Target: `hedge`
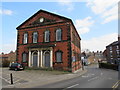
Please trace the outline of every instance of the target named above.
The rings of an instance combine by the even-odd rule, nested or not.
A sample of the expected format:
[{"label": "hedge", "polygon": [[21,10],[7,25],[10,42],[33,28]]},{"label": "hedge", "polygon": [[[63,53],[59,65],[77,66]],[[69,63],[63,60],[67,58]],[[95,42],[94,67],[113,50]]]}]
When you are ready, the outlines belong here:
[{"label": "hedge", "polygon": [[118,71],[118,65],[114,64],[106,63],[99,63],[99,68],[103,68],[116,70]]},{"label": "hedge", "polygon": [[8,60],[2,60],[2,67],[9,67],[10,61]]}]

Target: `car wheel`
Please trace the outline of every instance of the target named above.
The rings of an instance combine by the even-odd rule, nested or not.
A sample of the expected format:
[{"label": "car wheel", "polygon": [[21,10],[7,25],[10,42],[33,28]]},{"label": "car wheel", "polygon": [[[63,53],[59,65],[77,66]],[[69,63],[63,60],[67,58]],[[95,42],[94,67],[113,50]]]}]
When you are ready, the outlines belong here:
[{"label": "car wheel", "polygon": [[15,68],[15,72],[16,71],[19,69]]}]

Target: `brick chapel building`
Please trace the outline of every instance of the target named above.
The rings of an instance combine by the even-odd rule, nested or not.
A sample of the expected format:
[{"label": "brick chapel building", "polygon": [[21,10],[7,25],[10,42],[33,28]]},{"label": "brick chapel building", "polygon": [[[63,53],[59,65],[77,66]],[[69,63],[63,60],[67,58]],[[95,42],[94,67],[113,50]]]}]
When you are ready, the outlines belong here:
[{"label": "brick chapel building", "polygon": [[22,63],[28,66],[29,67],[51,68],[55,69],[60,70],[70,71],[73,72],[81,68],[81,56],[80,58],[81,50],[80,41],[81,39],[71,19],[58,15],[42,10],[40,10],[24,22],[19,26],[17,28],[17,62]]}]

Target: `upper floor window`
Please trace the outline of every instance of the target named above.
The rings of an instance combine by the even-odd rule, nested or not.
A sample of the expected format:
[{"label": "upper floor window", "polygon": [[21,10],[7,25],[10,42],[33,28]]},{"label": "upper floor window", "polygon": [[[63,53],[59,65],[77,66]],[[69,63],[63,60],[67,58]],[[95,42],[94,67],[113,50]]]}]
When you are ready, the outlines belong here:
[{"label": "upper floor window", "polygon": [[28,34],[26,33],[24,33],[24,37],[23,42],[25,44],[27,44],[28,40]]},{"label": "upper floor window", "polygon": [[116,48],[119,49],[119,46],[117,44]]},{"label": "upper floor window", "polygon": [[57,29],[56,32],[56,41],[61,41],[62,38],[62,34],[61,29]]},{"label": "upper floor window", "polygon": [[57,51],[56,54],[56,61],[58,62],[62,62],[62,52],[61,51]]},{"label": "upper floor window", "polygon": [[47,30],[48,31],[45,31],[44,37],[44,41],[47,42],[49,42],[50,38],[50,34],[48,33],[51,33]]},{"label": "upper floor window", "polygon": [[26,62],[27,60],[27,54],[25,53],[23,53],[22,58],[22,62]]},{"label": "upper floor window", "polygon": [[112,54],[112,51],[110,51],[110,54]]},{"label": "upper floor window", "polygon": [[119,54],[119,50],[116,50],[117,54],[118,56]]},{"label": "upper floor window", "polygon": [[38,38],[38,34],[39,33],[35,32],[33,34],[33,43],[37,43]]},{"label": "upper floor window", "polygon": [[112,46],[110,46],[110,50],[112,50]]}]

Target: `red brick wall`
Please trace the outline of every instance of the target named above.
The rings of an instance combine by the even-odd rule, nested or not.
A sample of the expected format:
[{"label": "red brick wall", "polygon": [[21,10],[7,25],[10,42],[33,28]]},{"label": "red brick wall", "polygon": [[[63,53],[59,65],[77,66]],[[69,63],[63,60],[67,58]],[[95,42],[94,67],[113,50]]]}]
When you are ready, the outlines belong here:
[{"label": "red brick wall", "polygon": [[[44,32],[45,30],[49,30],[50,32],[50,41],[56,41],[55,34],[56,36],[56,32],[55,31],[59,28],[63,29],[62,30],[62,40],[67,40],[68,38],[67,39],[68,32],[67,28],[69,28],[64,24],[55,24],[57,25],[52,25],[47,27],[47,26],[40,27],[27,29],[22,29],[18,31],[19,33],[19,37],[17,38],[19,38],[18,42],[19,40],[18,44],[19,42],[18,51],[18,62],[21,63],[22,61],[22,53],[24,52],[28,53],[28,49],[27,47],[31,45],[35,45],[37,44],[33,44],[32,41],[32,33],[36,31],[38,32],[38,42],[44,42],[43,40],[44,36]],[[53,43],[55,42],[51,42],[48,44],[56,44],[56,47],[53,48],[53,62],[54,62],[53,66],[56,68],[60,67],[60,69],[66,70],[68,67],[68,53],[69,55],[68,46],[68,41],[63,41],[65,42],[57,42]],[[59,50],[63,51],[63,63],[56,63],[55,57],[55,53],[58,49]],[[26,31],[28,34],[28,44],[26,45],[23,44],[23,35]],[[45,44],[47,45],[48,43],[40,43],[37,45],[45,45]]]},{"label": "red brick wall", "polygon": [[32,43],[32,33],[36,31],[37,31],[39,35],[38,36],[38,42],[43,42],[44,35],[44,31],[47,30],[51,31],[50,32],[50,41],[55,41],[55,31],[59,28],[63,29],[62,30],[62,34],[63,32],[62,36],[62,40],[67,40],[67,31],[68,33],[67,28],[65,25],[66,24],[57,24],[55,25],[48,26],[38,27],[32,28],[19,30],[19,35],[20,33],[19,40],[19,44],[23,44],[23,34],[26,32],[28,32],[28,36],[29,40],[28,38],[28,43]]},{"label": "red brick wall", "polygon": [[[72,72],[76,71],[76,70],[80,69],[82,66],[81,66],[81,58],[80,58],[80,54],[81,54],[81,46],[80,46],[80,39],[75,29],[74,28],[73,26],[71,26],[71,46],[72,48],[71,49],[72,49],[72,57],[75,56],[76,61],[72,62]],[[78,55],[79,55],[79,56]],[[79,57],[79,58],[78,58]]]},{"label": "red brick wall", "polygon": [[[80,43],[80,37],[79,37],[77,32],[73,26],[70,22],[66,21],[66,19],[55,16],[48,13],[40,12],[40,14],[37,14],[32,17],[33,18],[28,19],[25,23],[21,25],[18,31],[19,35],[18,33],[18,41],[17,52],[17,56],[18,62],[21,62],[22,58],[22,53],[24,52],[28,53],[28,49],[27,47],[32,45],[36,45],[32,43],[32,33],[36,31],[38,32],[38,43],[39,41],[38,45],[44,45],[49,43],[41,43],[44,42],[44,32],[45,30],[49,30],[50,32],[50,43],[48,44],[56,44],[56,47],[53,47],[53,67],[59,69],[66,70],[70,70],[70,66],[69,64],[71,63],[70,58],[72,58],[73,54],[69,54],[73,52],[73,49],[76,53],[80,54],[81,52],[80,44],[79,46],[72,42],[74,39],[73,35],[72,37],[72,32],[76,34],[76,41],[77,39],[76,43]],[[57,24],[53,24],[44,26],[31,27],[30,29],[30,24],[34,22],[35,21],[41,17],[43,17],[49,19],[55,20]],[[63,29],[62,30],[62,38],[63,42],[55,42],[55,31],[59,28]],[[55,53],[57,50],[61,50],[63,53],[63,59],[62,57],[63,63],[56,63],[55,57]],[[72,63],[71,67],[72,71],[74,71],[80,68],[81,66],[80,60],[76,60],[76,61]],[[28,43],[27,45],[23,45],[23,35],[26,31],[28,34]],[[70,36],[72,41],[70,43]],[[62,22],[63,23],[58,23],[58,22]],[[25,29],[20,29],[20,28],[24,28]]]}]

